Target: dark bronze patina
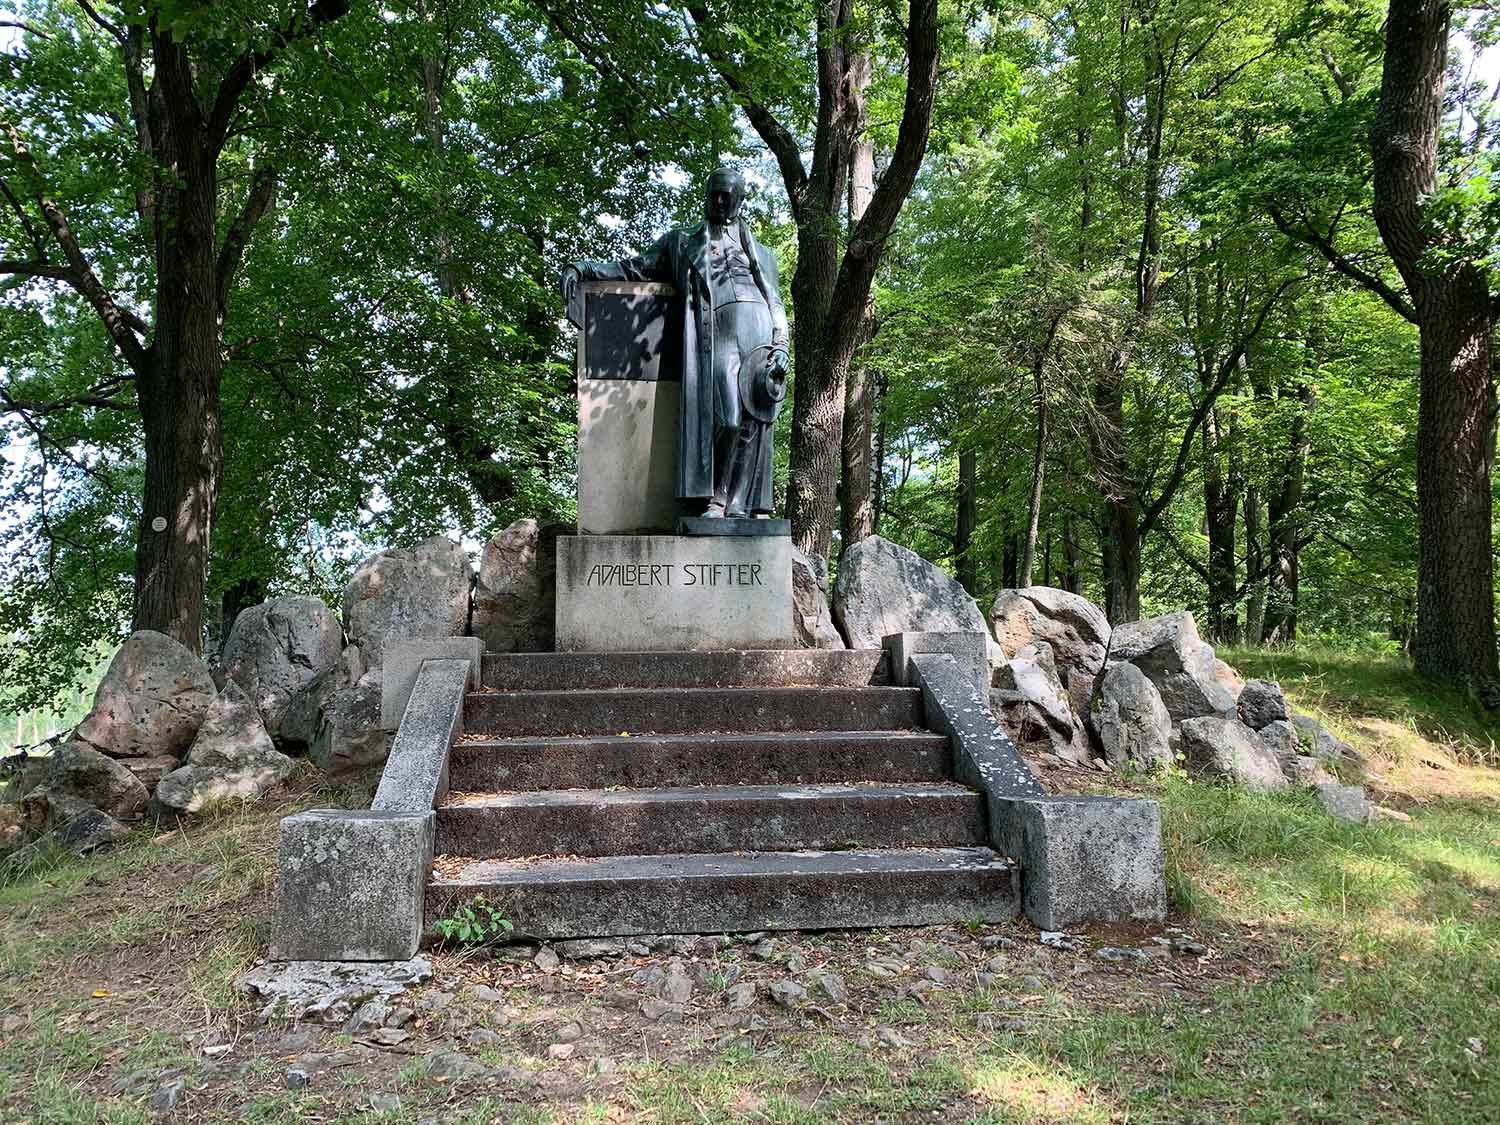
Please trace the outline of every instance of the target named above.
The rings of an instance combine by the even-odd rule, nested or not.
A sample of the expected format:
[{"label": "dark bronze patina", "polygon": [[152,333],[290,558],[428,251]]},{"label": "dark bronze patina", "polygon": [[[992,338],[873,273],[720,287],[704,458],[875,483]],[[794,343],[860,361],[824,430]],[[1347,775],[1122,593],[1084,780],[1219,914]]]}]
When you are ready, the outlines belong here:
[{"label": "dark bronze patina", "polygon": [[561,289],[576,324],[579,281],[612,280],[669,282],[677,288],[677,328],[682,338],[682,394],[677,497],[689,505],[705,504],[703,517],[755,517],[769,513],[772,505],[772,437],[775,419],[786,394],[788,362],[787,325],[774,256],[754,238],[740,214],[746,186],[739,171],[720,167],[708,180],[703,224],[670,230],[641,254],[616,262],[578,262],[563,270]]}]

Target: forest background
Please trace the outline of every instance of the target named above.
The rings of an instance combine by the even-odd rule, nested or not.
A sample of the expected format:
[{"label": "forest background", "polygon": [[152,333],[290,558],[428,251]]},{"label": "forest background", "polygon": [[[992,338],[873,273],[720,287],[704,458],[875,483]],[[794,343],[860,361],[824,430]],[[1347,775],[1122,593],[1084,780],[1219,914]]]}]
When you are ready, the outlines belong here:
[{"label": "forest background", "polygon": [[1100,0],[1038,4],[800,0],[656,6],[617,0],[228,3],[13,0],[0,6],[0,409],[5,445],[0,534],[0,707],[20,743],[74,708],[103,656],[132,626],[161,628],[212,653],[237,611],[277,593],[310,592],[335,603],[351,568],[371,551],[443,532],[476,543],[517,518],[572,516],[575,417],[571,356],[555,282],[565,261],[625,255],[674,223],[698,221],[705,174],[726,158],[748,171],[754,229],[778,254],[794,320],[793,410],[783,413],[777,484],[802,546],[829,559],[863,534],[883,534],[950,568],[984,606],[998,589],[1037,582],[1083,592],[1119,621],[1187,606],[1214,641],[1281,645],[1308,636],[1412,651],[1419,670],[1494,702],[1492,503],[1496,83],[1485,80],[1491,17],[1424,1]]}]

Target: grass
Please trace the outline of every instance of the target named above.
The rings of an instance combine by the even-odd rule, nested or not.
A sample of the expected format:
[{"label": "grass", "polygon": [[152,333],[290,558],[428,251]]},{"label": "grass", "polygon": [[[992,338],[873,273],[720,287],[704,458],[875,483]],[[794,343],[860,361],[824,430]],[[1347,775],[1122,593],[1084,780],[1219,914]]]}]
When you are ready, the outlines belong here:
[{"label": "grass", "polygon": [[1282,648],[1220,648],[1219,655],[1246,677],[1279,680],[1301,710],[1322,720],[1343,738],[1396,762],[1439,746],[1459,762],[1500,768],[1500,752],[1496,752],[1500,725],[1473,699],[1456,690],[1433,683],[1413,674],[1405,656],[1388,648],[1354,648],[1315,642]]},{"label": "grass", "polygon": [[[740,1037],[633,1025],[610,1049],[619,1071],[599,1078],[582,1056],[561,1064],[541,1060],[547,1019],[576,1018],[596,1030],[619,1012],[592,998],[573,1010],[537,985],[509,985],[515,1038],[483,1055],[534,1071],[540,1084],[512,1096],[430,1080],[423,1055],[388,1055],[378,1075],[348,1074],[302,1091],[280,1088],[286,1057],[268,1049],[236,1074],[215,1076],[200,1047],[250,1035],[254,1012],[233,992],[232,979],[265,949],[276,821],[294,808],[367,801],[372,776],[335,786],[304,769],[281,804],[231,813],[163,838],[141,832],[130,844],[88,861],[48,855],[0,885],[0,1017],[18,1017],[0,1037],[0,1119],[43,1122],[142,1122],[160,1069],[184,1067],[191,1094],[183,1120],[390,1122],[655,1121],[1269,1122],[1282,1120],[1484,1122],[1500,1117],[1500,774],[1494,770],[1493,727],[1462,698],[1418,682],[1391,657],[1312,648],[1229,656],[1245,674],[1279,676],[1295,702],[1377,761],[1371,783],[1383,802],[1410,811],[1412,822],[1351,826],[1330,820],[1307,794],[1256,796],[1175,777],[1140,783],[1162,803],[1172,918],[1210,948],[1209,956],[1101,972],[1091,958],[1043,951],[1020,926],[1000,979],[980,987],[974,972],[992,953],[950,966],[954,987],[908,997],[863,970],[868,960],[933,938],[903,931],[801,939],[801,953],[844,974],[856,1002],[831,1018],[809,1012],[777,1035]],[[402,1108],[381,1114],[367,1109],[371,1089],[399,1090]],[[1092,934],[1098,944],[1141,944],[1146,932]],[[896,1028],[910,1047],[875,1046],[881,1027]],[[444,963],[443,972],[493,972],[472,961]],[[974,922],[960,925],[965,942],[996,930]],[[123,1079],[141,1071],[145,1088],[121,1092]],[[459,1039],[423,1048],[468,1050]],[[328,1035],[317,1050],[341,1049]]]}]

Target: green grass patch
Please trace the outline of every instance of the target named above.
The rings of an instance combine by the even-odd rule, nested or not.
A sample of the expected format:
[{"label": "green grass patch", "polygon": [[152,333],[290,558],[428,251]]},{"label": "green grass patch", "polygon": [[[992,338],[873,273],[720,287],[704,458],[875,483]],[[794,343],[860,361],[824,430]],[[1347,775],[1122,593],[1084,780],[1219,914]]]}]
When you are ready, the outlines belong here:
[{"label": "green grass patch", "polygon": [[1398,651],[1343,647],[1321,642],[1307,642],[1283,648],[1220,647],[1218,654],[1247,678],[1277,679],[1298,707],[1321,720],[1358,749],[1396,758],[1406,748],[1384,723],[1419,738],[1447,745],[1460,760],[1500,768],[1500,723],[1471,696],[1415,675],[1407,658]]}]

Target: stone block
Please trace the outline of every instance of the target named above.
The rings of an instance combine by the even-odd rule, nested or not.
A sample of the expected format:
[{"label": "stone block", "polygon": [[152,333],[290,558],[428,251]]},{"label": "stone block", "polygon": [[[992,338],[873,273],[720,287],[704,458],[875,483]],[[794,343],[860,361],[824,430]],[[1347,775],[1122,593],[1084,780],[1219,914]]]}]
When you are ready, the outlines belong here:
[{"label": "stone block", "polygon": [[1154,801],[1098,796],[1056,796],[1031,799],[1006,799],[995,802],[996,845],[1019,863],[1022,871],[1022,907],[1029,920],[1044,930],[1063,930],[1093,921],[1158,920],[1165,916],[1166,901],[1159,804]]},{"label": "stone block", "polygon": [[921,689],[927,728],[949,736],[953,747],[955,779],[984,792],[993,841],[996,801],[1003,797],[1043,797],[1043,787],[1010,738],[999,727],[982,690],[970,678],[971,670],[963,669],[950,653],[919,653],[908,658],[907,667]]},{"label": "stone block", "polygon": [[745,649],[780,649],[797,647],[793,629],[790,539],[781,537],[581,536],[558,538],[556,645],[559,651],[603,652]]},{"label": "stone block", "polygon": [[578,387],[578,520],[581,533],[597,535],[673,530],[680,509],[676,498],[678,433],[681,385],[674,382],[619,380],[580,380]]},{"label": "stone block", "polygon": [[429,659],[421,664],[393,742],[372,806],[374,810],[417,812],[431,811],[447,791],[449,751],[457,735],[462,732],[464,695],[478,665],[467,660]]},{"label": "stone block", "polygon": [[388,643],[384,653],[381,686],[381,729],[388,731],[397,730],[423,663],[430,659],[470,661],[470,683],[477,691],[481,681],[483,642],[479,637],[455,636],[442,638],[430,638]]},{"label": "stone block", "polygon": [[616,534],[672,531],[680,509],[676,498],[681,390],[681,334],[674,326],[677,299],[674,287],[660,283],[595,281],[580,285],[579,306],[569,317],[579,326],[576,372],[578,391],[578,521],[583,534]]},{"label": "stone block", "polygon": [[432,857],[434,814],[369,810],[310,810],[281,820],[270,960],[404,960],[415,954],[421,935],[425,888]]},{"label": "stone block", "polygon": [[982,692],[988,688],[990,676],[987,651],[987,634],[979,632],[925,632],[908,631],[889,634],[883,638],[883,647],[890,655],[890,665],[893,684],[904,686],[917,686],[913,672],[908,667],[910,657],[919,653],[946,653],[953,656],[963,674]]}]

